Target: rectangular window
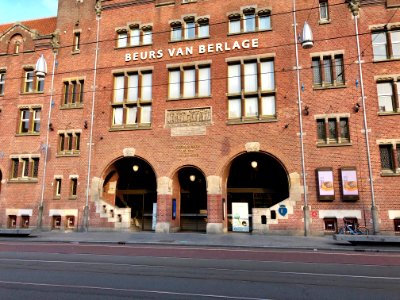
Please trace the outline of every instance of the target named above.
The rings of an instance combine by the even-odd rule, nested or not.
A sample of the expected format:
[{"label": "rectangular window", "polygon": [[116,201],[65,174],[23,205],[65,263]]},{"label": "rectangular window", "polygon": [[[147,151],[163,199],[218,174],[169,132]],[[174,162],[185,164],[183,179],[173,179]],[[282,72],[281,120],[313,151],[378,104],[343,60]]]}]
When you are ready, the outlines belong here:
[{"label": "rectangular window", "polygon": [[73,51],[79,51],[80,49],[80,39],[81,35],[80,32],[76,32],[75,31],[74,36]]},{"label": "rectangular window", "polygon": [[236,34],[241,33],[258,31],[269,30],[271,29],[271,9],[263,9],[256,12],[256,9],[252,7],[248,7],[243,9],[242,13],[235,13],[228,16],[229,20],[229,34]]},{"label": "rectangular window", "polygon": [[386,32],[378,32],[372,34],[372,40],[373,50],[374,60],[384,60],[389,58],[387,46],[387,39]]},{"label": "rectangular window", "polygon": [[20,110],[19,130],[18,133],[21,134],[36,134],[40,132],[40,130],[41,108],[24,108]]},{"label": "rectangular window", "polygon": [[209,26],[208,22],[202,22],[204,23],[199,23],[198,32],[198,37],[200,38],[209,37]]},{"label": "rectangular window", "polygon": [[72,197],[76,197],[77,195],[78,179],[76,178],[71,178],[71,180],[70,187],[71,185],[70,196]]},{"label": "rectangular window", "polygon": [[114,100],[112,106],[113,113],[112,126],[125,127],[130,127],[144,125],[149,126],[151,122],[152,88],[153,84],[152,79],[152,72],[147,70],[133,72],[126,74],[118,74],[114,75]]},{"label": "rectangular window", "polygon": [[148,45],[152,44],[152,30],[150,29],[145,29],[147,30],[143,30],[143,45]]},{"label": "rectangular window", "polygon": [[195,38],[196,28],[194,21],[190,21],[192,22],[186,22],[185,31],[185,39],[193,39]]},{"label": "rectangular window", "polygon": [[274,61],[270,59],[258,59],[254,60],[228,63],[228,118],[237,121],[256,120],[258,119],[275,117],[276,112],[275,103],[275,90],[274,67]]},{"label": "rectangular window", "polygon": [[79,154],[80,150],[80,139],[81,135],[80,132],[67,132],[69,133],[64,132],[59,134],[59,145],[58,154],[61,155],[68,155]]},{"label": "rectangular window", "polygon": [[346,117],[338,117],[334,118],[320,118],[316,120],[317,130],[317,144],[349,144],[350,142],[349,119]]},{"label": "rectangular window", "polygon": [[[133,46],[139,46],[140,44],[140,42],[141,32],[139,28],[132,28],[130,31],[130,45]],[[127,35],[125,32],[126,36],[126,40],[127,39]],[[127,44],[127,40],[125,45],[126,46]],[[123,47],[125,46],[120,46]]]},{"label": "rectangular window", "polygon": [[176,69],[169,69],[169,99],[193,98],[198,97],[207,97],[211,96],[211,90],[210,65],[196,65],[198,66],[187,67]]},{"label": "rectangular window", "polygon": [[61,178],[57,178],[56,180],[55,178],[55,197],[61,197],[61,190],[62,184],[62,180]]},{"label": "rectangular window", "polygon": [[128,28],[121,28],[116,30],[117,36],[117,42],[116,44],[117,48],[121,48],[129,46],[134,47],[144,45],[148,45],[152,44],[152,25],[145,25],[140,28],[140,24],[130,24]]},{"label": "rectangular window", "polygon": [[23,157],[19,158],[14,158],[12,159],[11,170],[10,175],[11,173],[11,179],[18,180],[24,180],[24,181],[32,179],[37,179],[38,177],[39,162],[39,158],[34,158]]},{"label": "rectangular window", "polygon": [[27,93],[32,93],[34,91],[33,88],[34,75],[34,71],[33,70],[31,71],[26,71],[25,74],[25,83],[24,92]]},{"label": "rectangular window", "polygon": [[377,90],[378,98],[379,112],[395,112],[397,108],[396,101],[395,102],[396,99],[394,91],[397,86],[394,82],[380,82],[382,83],[377,83]]},{"label": "rectangular window", "polygon": [[382,170],[388,170],[393,171],[394,169],[394,161],[393,154],[392,145],[380,145],[379,147],[380,151],[381,165]]},{"label": "rectangular window", "polygon": [[244,32],[250,32],[255,31],[255,24],[256,18],[255,14],[245,14],[244,17]]},{"label": "rectangular window", "polygon": [[[124,31],[117,34],[117,47],[119,48],[126,47],[128,44],[128,35],[126,31]],[[132,34],[132,30],[131,32],[131,44],[133,40]]]},{"label": "rectangular window", "polygon": [[320,20],[326,21],[329,20],[328,3],[328,1],[326,0],[320,0],[319,4]]},{"label": "rectangular window", "polygon": [[314,87],[321,87],[340,86],[345,84],[344,69],[344,62],[342,54],[329,55],[331,56],[313,57],[312,60],[312,65],[313,81]]},{"label": "rectangular window", "polygon": [[259,14],[258,19],[258,29],[261,30],[267,30],[271,29],[271,19],[270,15],[266,14]]},{"label": "rectangular window", "polygon": [[241,21],[240,17],[236,19],[233,19],[229,20],[229,33],[233,34],[236,33],[240,33],[241,31]]},{"label": "rectangular window", "polygon": [[6,76],[5,72],[0,72],[0,95],[4,95],[5,81],[5,76]]},{"label": "rectangular window", "polygon": [[182,27],[180,26],[174,26],[173,28],[172,26],[171,33],[171,41],[178,41],[182,40]]},{"label": "rectangular window", "polygon": [[62,103],[64,107],[80,107],[83,102],[84,94],[84,80],[82,79],[77,79],[75,80],[65,81],[63,84],[63,98]]}]

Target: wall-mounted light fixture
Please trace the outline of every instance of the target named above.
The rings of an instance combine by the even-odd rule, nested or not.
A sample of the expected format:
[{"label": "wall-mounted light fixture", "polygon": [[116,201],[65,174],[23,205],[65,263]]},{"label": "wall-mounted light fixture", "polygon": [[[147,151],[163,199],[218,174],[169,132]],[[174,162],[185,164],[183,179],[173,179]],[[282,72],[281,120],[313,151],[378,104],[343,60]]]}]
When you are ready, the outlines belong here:
[{"label": "wall-mounted light fixture", "polygon": [[87,129],[88,127],[88,123],[85,119],[84,124],[84,129]]},{"label": "wall-mounted light fixture", "polygon": [[54,128],[52,123],[48,123],[50,124],[48,126],[50,131],[54,131]]},{"label": "wall-mounted light fixture", "polygon": [[136,172],[139,170],[139,166],[138,165],[134,165],[133,167],[133,171]]},{"label": "wall-mounted light fixture", "polygon": [[194,182],[196,178],[196,176],[194,175],[190,175],[189,177],[190,181]]},{"label": "wall-mounted light fixture", "polygon": [[251,167],[254,169],[256,169],[258,165],[257,161],[252,161],[251,163]]},{"label": "wall-mounted light fixture", "polygon": [[305,116],[308,116],[309,114],[309,107],[307,106],[305,106],[303,112]]},{"label": "wall-mounted light fixture", "polygon": [[361,105],[358,103],[356,103],[353,108],[354,112],[357,112],[355,113],[359,112]]}]

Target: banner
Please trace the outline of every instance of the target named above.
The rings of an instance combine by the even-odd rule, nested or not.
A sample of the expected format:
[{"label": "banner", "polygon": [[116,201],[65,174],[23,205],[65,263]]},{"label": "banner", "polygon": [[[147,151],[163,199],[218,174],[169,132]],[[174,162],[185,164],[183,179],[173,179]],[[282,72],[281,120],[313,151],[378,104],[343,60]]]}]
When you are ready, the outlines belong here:
[{"label": "banner", "polygon": [[238,203],[232,203],[232,231],[237,232],[249,232],[250,230],[248,207],[248,203],[240,202],[236,202]]}]

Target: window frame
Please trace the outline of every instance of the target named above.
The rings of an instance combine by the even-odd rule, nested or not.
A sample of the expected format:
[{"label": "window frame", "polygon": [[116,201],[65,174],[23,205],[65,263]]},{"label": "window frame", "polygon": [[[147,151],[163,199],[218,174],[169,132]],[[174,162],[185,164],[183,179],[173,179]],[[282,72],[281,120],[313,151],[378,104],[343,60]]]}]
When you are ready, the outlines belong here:
[{"label": "window frame", "polygon": [[72,199],[76,199],[78,195],[77,193],[78,187],[78,177],[70,177],[70,193],[69,198]]},{"label": "window frame", "polygon": [[[391,60],[396,60],[400,59],[400,26],[396,26],[389,30],[385,28],[373,29],[371,32],[371,44],[373,52],[373,62],[377,62]],[[385,57],[379,58],[377,49],[382,48],[380,47],[384,47],[384,51]],[[376,41],[378,35],[384,36],[384,41]],[[398,40],[395,43],[393,36],[396,32],[399,36]],[[393,46],[398,44],[399,46],[395,47]]]},{"label": "window frame", "polygon": [[[124,72],[117,72],[113,74],[114,90],[111,105],[112,113],[111,126],[111,130],[131,129],[146,128],[150,128],[152,123],[153,91],[153,69],[140,69],[128,70]],[[137,81],[135,85],[130,85],[131,76],[137,76]],[[129,100],[130,90],[134,88],[134,94],[136,96]],[[117,96],[117,84],[123,84],[119,89],[124,89]],[[134,116],[129,114],[134,110]],[[116,123],[117,117],[120,122]],[[147,80],[151,84],[146,84]],[[144,95],[148,96],[146,100]],[[129,122],[129,120],[134,120],[133,122]]]},{"label": "window frame", "polygon": [[[41,120],[42,108],[39,106],[30,106],[28,107],[24,106],[18,108],[19,114],[17,131],[17,135],[21,136],[28,135],[38,135],[40,134],[41,124]],[[22,129],[26,127],[26,130]]]},{"label": "window frame", "polygon": [[[350,116],[347,114],[335,114],[331,115],[319,115],[315,116],[317,133],[316,143],[318,147],[329,146],[347,146],[352,144],[350,130]],[[344,120],[346,122],[346,126],[342,126]],[[334,127],[330,126],[330,124],[334,124]]]},{"label": "window frame", "polygon": [[[170,32],[170,42],[176,42],[193,40],[209,38],[210,36],[209,18],[202,16],[203,17],[186,16],[181,20],[171,21],[170,24],[171,29]],[[189,23],[191,25],[189,28]]]},{"label": "window frame", "polygon": [[[321,89],[341,87],[346,87],[346,78],[344,72],[345,71],[344,64],[344,53],[322,53],[318,54],[311,55],[312,59],[311,70],[312,68],[313,86],[314,89]],[[329,65],[325,64],[329,61]]]},{"label": "window frame", "polygon": [[[275,61],[274,57],[255,57],[237,60],[232,59],[228,61],[227,88],[228,111],[227,112],[228,124],[252,122],[268,121],[276,119],[276,93],[275,70]],[[263,68],[270,69],[272,68],[272,78],[264,78],[271,75],[265,75],[262,70]],[[254,80],[246,81],[246,76],[250,76]],[[251,108],[255,109],[255,113],[248,113]],[[234,113],[233,107],[240,110]],[[256,86],[252,85],[256,80]],[[269,111],[273,113],[264,114]],[[247,86],[250,90],[246,90]],[[271,98],[274,103],[271,103]]]},{"label": "window frame", "polygon": [[0,70],[0,96],[3,96],[5,91],[5,87],[6,73],[5,71]]},{"label": "window frame", "polygon": [[84,89],[85,83],[85,78],[74,78],[72,79],[67,79],[63,80],[63,93],[61,99],[61,109],[82,108],[84,103],[84,97],[85,93]]},{"label": "window frame", "polygon": [[80,147],[81,143],[81,132],[80,130],[76,130],[72,131],[68,130],[69,131],[59,131],[58,134],[58,143],[57,156],[79,156],[81,151]]},{"label": "window frame", "polygon": [[320,23],[327,22],[331,21],[330,20],[329,15],[329,5],[328,0],[320,0],[319,3],[319,17]]},{"label": "window frame", "polygon": [[[389,142],[383,141],[378,141],[380,160],[381,174],[382,176],[389,175],[395,175],[399,176],[400,174],[400,140],[395,140],[397,141]],[[386,162],[383,161],[383,155],[382,150],[386,149],[388,158],[387,156],[388,161]],[[387,163],[390,165],[385,165]]]},{"label": "window frame", "polygon": [[29,155],[22,155],[18,156],[12,156],[11,159],[10,173],[9,182],[29,182],[38,183],[38,176],[40,159],[39,156],[33,155],[35,156]]},{"label": "window frame", "polygon": [[115,45],[116,49],[121,48],[137,47],[144,46],[148,46],[153,44],[153,28],[152,24],[141,25],[138,23],[130,23],[127,27],[121,28],[116,29],[116,40]]},{"label": "window frame", "polygon": [[[378,80],[377,80],[376,84],[377,96],[378,114],[381,115],[396,114],[400,112],[400,104],[399,97],[400,89],[398,85],[400,85],[396,78],[390,78],[392,79]],[[392,110],[386,110],[385,100],[388,97],[392,98],[390,100],[392,108]],[[386,85],[390,86],[390,94],[381,93],[384,85]]]},{"label": "window frame", "polygon": [[[272,30],[271,9],[266,8],[257,10],[253,7],[246,7],[238,13],[233,13],[228,16],[229,21],[228,22],[228,35],[234,35],[246,33],[252,33],[260,31],[267,31]],[[248,28],[248,21],[250,20],[252,24],[251,28]],[[267,27],[262,26],[262,20],[269,26],[265,26]]]}]

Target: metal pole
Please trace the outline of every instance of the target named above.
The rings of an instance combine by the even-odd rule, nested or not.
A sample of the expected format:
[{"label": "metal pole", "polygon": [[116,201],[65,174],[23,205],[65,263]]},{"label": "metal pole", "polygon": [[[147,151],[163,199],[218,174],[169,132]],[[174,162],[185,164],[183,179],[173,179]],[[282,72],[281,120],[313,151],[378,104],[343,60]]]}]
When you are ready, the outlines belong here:
[{"label": "metal pole", "polygon": [[96,42],[95,54],[94,71],[93,82],[92,105],[91,110],[90,133],[89,139],[88,162],[87,178],[86,189],[86,195],[84,211],[84,222],[83,226],[85,231],[88,231],[89,227],[89,203],[90,183],[91,169],[92,151],[94,120],[95,99],[96,93],[96,89],[97,69],[98,59],[99,41],[99,37],[100,17],[98,14],[96,18],[97,23]]},{"label": "metal pole", "polygon": [[365,98],[365,94],[363,81],[363,77],[361,57],[358,26],[358,16],[353,13],[355,24],[356,36],[358,56],[359,73],[362,99],[363,116],[364,128],[367,156],[369,175],[370,186],[371,194],[371,211],[372,217],[373,233],[375,234],[379,233],[378,212],[375,203],[374,187],[373,178],[373,173],[371,161],[369,141],[369,133],[368,129],[366,107]]},{"label": "metal pole", "polygon": [[38,229],[42,229],[43,208],[44,202],[45,185],[48,155],[49,141],[49,135],[51,120],[51,116],[53,100],[54,88],[54,82],[55,70],[57,53],[55,50],[53,53],[53,60],[52,75],[50,91],[50,97],[49,104],[48,117],[46,131],[46,138],[44,158],[43,175],[42,179],[41,194],[40,202],[38,210],[38,214],[37,227]]},{"label": "metal pole", "polygon": [[309,236],[309,212],[307,191],[306,174],[305,162],[304,145],[304,139],[302,115],[301,89],[300,82],[300,68],[299,63],[298,44],[297,31],[296,8],[296,0],[293,0],[293,17],[294,37],[296,60],[296,67],[297,87],[298,109],[299,118],[300,138],[301,156],[302,174],[303,182],[304,204],[303,210],[304,218],[304,236]]}]

